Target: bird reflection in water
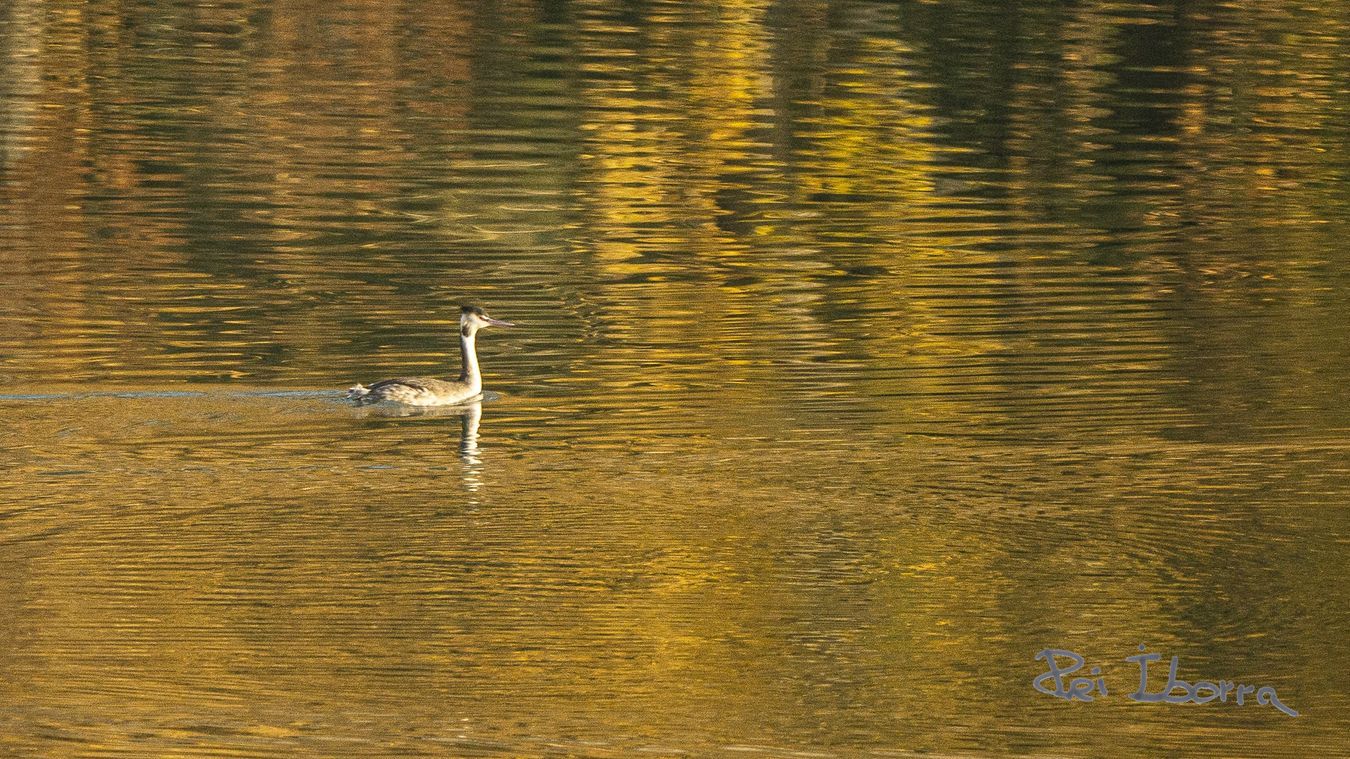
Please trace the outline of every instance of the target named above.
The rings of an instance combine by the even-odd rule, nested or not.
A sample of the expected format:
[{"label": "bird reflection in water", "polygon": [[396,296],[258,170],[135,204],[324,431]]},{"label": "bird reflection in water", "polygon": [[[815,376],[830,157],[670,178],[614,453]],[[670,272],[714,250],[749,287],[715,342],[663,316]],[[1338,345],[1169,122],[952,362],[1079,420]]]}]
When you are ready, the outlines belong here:
[{"label": "bird reflection in water", "polygon": [[482,400],[475,400],[468,403],[450,406],[420,406],[380,404],[355,407],[354,412],[358,418],[456,417],[460,417],[461,429],[459,449],[460,458],[463,464],[463,480],[467,490],[475,494],[482,487],[482,460],[479,447],[479,429],[482,412]]}]

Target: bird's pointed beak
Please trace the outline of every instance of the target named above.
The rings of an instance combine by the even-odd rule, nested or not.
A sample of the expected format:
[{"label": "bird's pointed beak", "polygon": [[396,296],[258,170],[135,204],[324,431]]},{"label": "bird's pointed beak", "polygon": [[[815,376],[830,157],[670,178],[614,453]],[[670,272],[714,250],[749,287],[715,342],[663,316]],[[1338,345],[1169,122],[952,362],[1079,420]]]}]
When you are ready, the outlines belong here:
[{"label": "bird's pointed beak", "polygon": [[491,326],[510,327],[516,326],[515,323],[508,321],[496,319],[489,317],[484,317],[486,322]]}]

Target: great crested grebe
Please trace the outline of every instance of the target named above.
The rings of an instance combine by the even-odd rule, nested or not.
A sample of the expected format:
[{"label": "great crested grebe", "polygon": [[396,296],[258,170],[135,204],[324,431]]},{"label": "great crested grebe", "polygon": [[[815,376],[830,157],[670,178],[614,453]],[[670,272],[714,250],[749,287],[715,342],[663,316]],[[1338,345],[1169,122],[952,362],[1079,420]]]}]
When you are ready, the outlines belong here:
[{"label": "great crested grebe", "polygon": [[516,326],[511,322],[491,318],[478,306],[464,305],[461,310],[460,329],[461,359],[462,372],[457,380],[446,380],[431,378],[398,378],[379,381],[368,387],[358,384],[348,390],[347,397],[360,405],[387,402],[416,406],[438,406],[458,404],[476,398],[482,391],[482,381],[475,349],[475,340],[478,330],[488,326]]}]

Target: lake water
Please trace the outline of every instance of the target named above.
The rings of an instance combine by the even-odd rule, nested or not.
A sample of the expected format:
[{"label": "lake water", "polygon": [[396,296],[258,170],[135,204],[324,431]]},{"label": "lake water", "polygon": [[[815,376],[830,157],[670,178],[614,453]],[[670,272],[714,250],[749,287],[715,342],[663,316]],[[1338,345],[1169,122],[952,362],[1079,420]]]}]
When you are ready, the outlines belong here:
[{"label": "lake water", "polygon": [[[1324,756],[1349,754],[1350,326],[1348,17],[1339,3],[1072,4],[793,2],[52,2],[0,2],[0,415],[0,754],[49,757],[362,756]],[[489,398],[475,407],[406,417],[351,408],[340,391],[358,380],[458,372],[456,321],[463,301],[520,324],[479,337]],[[1138,645],[1180,660],[1180,677],[1272,685],[1298,719],[1261,706],[1133,703]],[[1072,704],[1033,690],[1042,648],[1073,649],[1101,668],[1111,696]]]}]

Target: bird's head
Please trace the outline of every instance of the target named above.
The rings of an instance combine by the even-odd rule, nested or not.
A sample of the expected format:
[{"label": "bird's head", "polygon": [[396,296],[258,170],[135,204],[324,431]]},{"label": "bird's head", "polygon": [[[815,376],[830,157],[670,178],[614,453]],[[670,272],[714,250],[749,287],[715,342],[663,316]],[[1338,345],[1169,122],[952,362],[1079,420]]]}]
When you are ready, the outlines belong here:
[{"label": "bird's head", "polygon": [[461,310],[460,329],[463,336],[471,338],[478,330],[488,326],[494,326],[511,327],[516,325],[512,322],[491,318],[480,306],[470,305],[464,305]]}]

